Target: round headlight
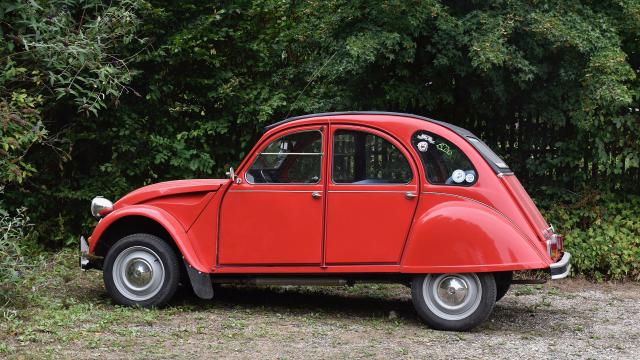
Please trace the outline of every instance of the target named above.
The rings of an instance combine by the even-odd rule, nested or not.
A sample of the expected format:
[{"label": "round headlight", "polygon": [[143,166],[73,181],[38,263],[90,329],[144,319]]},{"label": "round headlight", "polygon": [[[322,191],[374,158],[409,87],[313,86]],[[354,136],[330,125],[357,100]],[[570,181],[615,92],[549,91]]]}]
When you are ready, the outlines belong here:
[{"label": "round headlight", "polygon": [[94,217],[99,218],[106,215],[113,210],[113,203],[107,199],[101,196],[96,196],[91,203],[91,212]]}]

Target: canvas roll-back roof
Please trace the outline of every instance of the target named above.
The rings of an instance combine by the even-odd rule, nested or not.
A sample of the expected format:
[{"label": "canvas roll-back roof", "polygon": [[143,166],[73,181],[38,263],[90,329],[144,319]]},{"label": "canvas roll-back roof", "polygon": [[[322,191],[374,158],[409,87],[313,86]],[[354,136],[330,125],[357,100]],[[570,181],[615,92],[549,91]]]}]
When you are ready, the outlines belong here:
[{"label": "canvas roll-back roof", "polygon": [[432,119],[422,116],[413,114],[392,112],[372,111],[347,111],[345,112],[331,112],[311,114],[292,117],[283,120],[266,126],[264,130],[265,132],[280,125],[291,122],[310,118],[330,116],[351,115],[384,115],[404,117],[412,118],[430,122],[440,125],[453,131],[463,137],[471,136],[472,137],[477,137],[472,133],[465,129],[449,123]]}]

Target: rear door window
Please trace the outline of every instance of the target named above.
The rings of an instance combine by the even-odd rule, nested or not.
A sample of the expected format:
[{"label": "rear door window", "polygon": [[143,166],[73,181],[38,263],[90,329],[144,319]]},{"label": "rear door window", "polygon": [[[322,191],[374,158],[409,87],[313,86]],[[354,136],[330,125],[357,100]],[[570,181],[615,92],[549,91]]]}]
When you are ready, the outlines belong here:
[{"label": "rear door window", "polygon": [[380,137],[370,133],[358,131],[340,129],[335,132],[333,146],[333,164],[332,171],[334,184],[406,184],[410,182],[413,176],[411,168],[407,160],[398,148],[388,141]]}]

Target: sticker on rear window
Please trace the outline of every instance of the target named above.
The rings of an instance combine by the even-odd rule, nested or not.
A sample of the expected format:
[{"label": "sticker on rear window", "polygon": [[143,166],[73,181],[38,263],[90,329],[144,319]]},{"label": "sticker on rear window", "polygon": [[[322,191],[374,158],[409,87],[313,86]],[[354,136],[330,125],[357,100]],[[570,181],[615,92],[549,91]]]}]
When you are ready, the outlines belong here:
[{"label": "sticker on rear window", "polygon": [[469,173],[467,174],[466,174],[465,178],[466,182],[471,183],[475,180],[475,178],[474,174],[470,173]]},{"label": "sticker on rear window", "polygon": [[417,144],[417,147],[420,152],[426,152],[428,149],[428,145],[430,144],[426,141],[422,141]]},{"label": "sticker on rear window", "polygon": [[465,177],[465,173],[463,170],[457,169],[452,174],[452,180],[456,183],[461,183],[464,181]]}]

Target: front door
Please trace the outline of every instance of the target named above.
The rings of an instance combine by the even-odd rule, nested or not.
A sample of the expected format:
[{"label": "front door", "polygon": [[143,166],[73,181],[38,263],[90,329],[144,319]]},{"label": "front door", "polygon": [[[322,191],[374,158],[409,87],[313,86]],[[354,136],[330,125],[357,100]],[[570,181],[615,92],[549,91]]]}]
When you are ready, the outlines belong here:
[{"label": "front door", "polygon": [[326,146],[324,142],[325,126],[309,126],[290,130],[271,139],[250,161],[248,168],[239,172],[241,183],[233,183],[224,197],[221,208],[218,262],[222,265],[320,265],[322,258],[324,203],[324,172],[326,160],[322,153]]},{"label": "front door", "polygon": [[343,125],[331,125],[331,160],[327,198],[327,219],[325,259],[327,265],[336,264],[394,264],[399,263],[401,255],[418,200],[418,173],[415,165],[406,149],[394,139],[383,133],[367,128]]}]

